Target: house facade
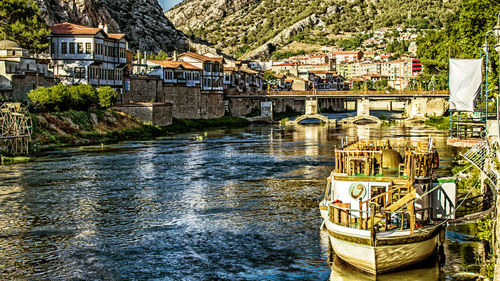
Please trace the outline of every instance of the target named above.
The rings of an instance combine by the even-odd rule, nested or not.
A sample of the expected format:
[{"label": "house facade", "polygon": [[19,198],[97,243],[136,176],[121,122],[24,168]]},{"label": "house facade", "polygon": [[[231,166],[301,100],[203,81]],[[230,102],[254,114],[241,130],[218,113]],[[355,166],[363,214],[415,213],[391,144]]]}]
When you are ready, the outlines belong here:
[{"label": "house facade", "polygon": [[346,90],[345,79],[341,76],[332,71],[314,70],[309,72],[308,80],[312,82],[315,90],[321,91],[321,90],[325,91],[329,91]]},{"label": "house facade", "polygon": [[359,61],[361,60],[363,56],[363,52],[361,51],[336,51],[338,52],[334,52],[330,53],[330,57],[335,60],[337,64],[347,62],[352,62]]},{"label": "house facade", "polygon": [[7,40],[0,40],[0,95],[3,100],[18,101],[24,101],[28,100],[27,95],[29,91],[38,87],[39,86],[52,86],[54,83],[53,75],[48,69],[48,64],[42,60],[31,57],[27,49],[21,48],[18,44],[13,41]]},{"label": "house facade", "polygon": [[170,85],[193,87],[200,87],[201,83],[201,74],[202,70],[199,68],[186,62],[181,61],[163,60],[151,60],[150,63],[157,66],[147,74],[150,75],[155,75],[160,77],[165,84]]},{"label": "house facade", "polygon": [[119,92],[123,92],[123,75],[124,71],[127,67],[127,60],[126,56],[128,48],[128,43],[125,34],[118,34],[108,33],[107,26],[101,26],[96,28],[83,26],[65,22],[66,23],[56,24],[50,27],[51,34],[49,38],[50,46],[49,44],[50,67],[56,77],[64,84],[89,84],[96,87],[103,86],[110,86]]},{"label": "house facade", "polygon": [[215,93],[222,94],[224,89],[224,66],[224,59],[221,57],[203,55],[191,52],[186,52],[179,55],[178,60],[181,61],[186,62],[200,69],[201,69],[201,89],[202,93]]}]

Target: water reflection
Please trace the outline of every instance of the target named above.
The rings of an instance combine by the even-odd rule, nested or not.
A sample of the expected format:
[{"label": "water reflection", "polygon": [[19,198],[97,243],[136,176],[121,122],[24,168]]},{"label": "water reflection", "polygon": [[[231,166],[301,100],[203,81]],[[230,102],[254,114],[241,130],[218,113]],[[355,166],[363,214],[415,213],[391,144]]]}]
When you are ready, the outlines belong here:
[{"label": "water reflection", "polygon": [[[345,136],[374,138],[391,137],[433,136],[440,152],[444,170],[455,152],[445,147],[444,133],[421,127],[383,127],[372,124],[354,127],[300,126],[287,128],[258,126],[235,130],[216,130],[146,141],[136,141],[86,149],[71,148],[50,152],[43,158],[31,163],[0,167],[0,276],[2,280],[19,279],[66,280],[70,279],[139,280],[148,279],[171,280],[322,280],[359,275],[351,269],[331,269],[328,257],[330,253],[323,233],[319,232],[321,221],[317,207],[323,192],[325,180],[333,165],[333,149]],[[448,248],[445,272],[454,271],[453,266],[462,262],[460,243]],[[204,135],[203,140],[197,139],[195,135]]]}]

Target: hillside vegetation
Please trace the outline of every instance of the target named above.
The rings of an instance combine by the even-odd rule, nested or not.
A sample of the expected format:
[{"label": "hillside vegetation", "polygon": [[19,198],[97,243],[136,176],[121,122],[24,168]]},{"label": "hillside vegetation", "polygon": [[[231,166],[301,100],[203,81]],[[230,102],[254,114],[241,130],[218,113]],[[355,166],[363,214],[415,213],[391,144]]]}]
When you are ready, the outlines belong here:
[{"label": "hillside vegetation", "polygon": [[[424,85],[430,81],[434,81],[437,90],[447,89],[448,85],[448,61],[449,51],[452,58],[479,58],[481,53],[484,60],[484,52],[481,47],[484,43],[486,32],[494,27],[497,22],[497,14],[500,9],[500,0],[462,0],[459,6],[459,9],[456,14],[452,16],[446,24],[444,29],[437,31],[428,31],[426,35],[418,40],[418,50],[417,55],[420,59],[424,67],[424,72],[420,78]],[[489,93],[497,92],[498,84],[498,54],[494,49],[496,41],[492,33],[491,36],[487,36],[488,44],[490,45],[488,67]]]},{"label": "hillside vegetation", "polygon": [[[293,0],[222,1],[212,0],[192,0],[183,2],[166,13],[167,17],[173,22],[175,26],[187,34],[199,37],[208,41],[231,55],[240,56],[263,45],[291,26],[314,15],[316,20],[308,22],[299,28],[292,30],[292,37],[279,44],[283,45],[295,41],[311,44],[332,45],[336,43],[335,36],[347,32],[360,32],[387,27],[413,27],[419,29],[430,29],[443,27],[447,20],[457,10],[459,0],[418,0],[414,1],[380,0],[365,1],[361,0],[350,1],[346,0]],[[210,17],[205,18],[203,11],[204,6],[211,10]],[[235,10],[236,5],[241,8]]]}]

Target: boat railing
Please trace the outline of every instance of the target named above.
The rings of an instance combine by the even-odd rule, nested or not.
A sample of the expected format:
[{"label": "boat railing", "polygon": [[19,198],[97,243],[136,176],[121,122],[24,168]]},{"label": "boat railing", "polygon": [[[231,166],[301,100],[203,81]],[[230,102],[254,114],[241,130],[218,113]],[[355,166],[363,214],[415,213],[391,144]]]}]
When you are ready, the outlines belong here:
[{"label": "boat railing", "polygon": [[[403,202],[407,203],[416,197],[411,193],[414,189],[414,185],[412,180],[402,180],[404,181],[394,182],[393,180],[393,184],[389,186],[389,190],[385,192],[372,197],[367,200],[363,201],[359,200],[359,211],[363,210],[363,206],[365,206],[365,209],[368,210],[371,203],[377,203],[382,209],[386,209],[391,207],[396,208],[393,206],[399,202]],[[362,214],[360,211],[360,217]]]},{"label": "boat railing", "polygon": [[[415,210],[414,208],[408,208],[405,210],[395,210],[397,211],[384,210],[378,207],[376,203],[371,203],[369,210],[364,210],[352,209],[348,207],[349,203],[332,203],[328,205],[329,219],[331,223],[355,229],[370,230],[374,232],[379,232],[399,230],[409,230],[412,235],[415,230],[430,223],[432,219],[432,208],[424,208]],[[362,216],[353,216],[356,214],[362,214]]]},{"label": "boat railing", "polygon": [[[335,172],[341,174],[345,174],[349,176],[383,176],[383,149],[391,146],[389,142],[374,143],[358,141],[360,142],[341,149],[335,149]],[[432,142],[421,142],[412,143],[404,147],[404,162],[400,164],[398,174],[400,177],[419,178],[427,178],[432,176],[432,169],[436,167],[437,157],[433,147]]]}]

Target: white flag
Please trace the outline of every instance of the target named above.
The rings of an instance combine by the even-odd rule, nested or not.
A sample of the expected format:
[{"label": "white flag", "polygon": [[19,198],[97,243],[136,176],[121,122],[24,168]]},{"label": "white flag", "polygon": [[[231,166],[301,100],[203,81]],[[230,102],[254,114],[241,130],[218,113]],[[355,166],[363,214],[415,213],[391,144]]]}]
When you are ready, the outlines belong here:
[{"label": "white flag", "polygon": [[482,82],[482,59],[450,59],[449,70],[450,110],[474,112],[474,101]]}]

